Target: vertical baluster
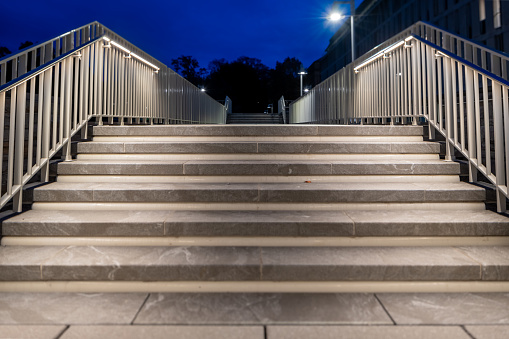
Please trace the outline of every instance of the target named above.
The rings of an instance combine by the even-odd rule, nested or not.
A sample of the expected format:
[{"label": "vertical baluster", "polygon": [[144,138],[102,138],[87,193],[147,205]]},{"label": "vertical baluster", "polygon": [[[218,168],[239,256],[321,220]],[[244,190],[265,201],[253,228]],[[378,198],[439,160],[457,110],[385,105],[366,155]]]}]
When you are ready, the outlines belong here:
[{"label": "vertical baluster", "polygon": [[16,115],[16,110],[17,102],[16,98],[17,94],[17,86],[11,90],[10,114],[9,131],[8,163],[7,184],[7,192],[9,196],[12,196],[13,192],[14,162],[15,139]]},{"label": "vertical baluster", "polygon": [[15,134],[14,138],[15,142],[14,147],[14,163],[13,184],[13,188],[18,189],[18,191],[13,197],[13,212],[21,212],[22,210],[23,177],[24,171],[23,166],[25,158],[24,155],[24,150],[25,142],[24,143],[25,128],[26,95],[27,86],[26,82],[24,82],[18,86],[16,110],[16,119]]},{"label": "vertical baluster", "polygon": [[29,112],[28,135],[27,163],[27,176],[31,176],[32,172],[33,158],[33,151],[34,129],[35,101],[35,93],[36,77],[30,79],[30,91]]},{"label": "vertical baluster", "polygon": [[72,78],[73,62],[73,58],[68,58],[62,66],[65,71],[63,78],[65,78],[64,105],[64,115],[61,124],[63,132],[62,139],[63,147],[62,158],[66,161],[72,161],[71,150],[71,139],[72,131],[71,122],[72,120],[71,115],[72,105],[71,107],[72,95]]},{"label": "vertical baluster", "polygon": [[475,109],[475,116],[476,132],[477,160],[477,164],[479,167],[482,166],[482,149],[481,136],[480,109],[480,104],[479,81],[479,74],[474,71],[474,87]]},{"label": "vertical baluster", "polygon": [[37,130],[36,153],[36,166],[40,169],[41,164],[42,140],[42,136],[43,106],[44,98],[43,100],[44,91],[45,71],[38,76],[39,84],[38,98],[37,121]]},{"label": "vertical baluster", "polygon": [[58,118],[59,94],[59,88],[60,64],[56,64],[54,67],[54,84],[53,107],[53,126],[52,141],[51,148],[54,149],[57,144],[57,126]]},{"label": "vertical baluster", "polygon": [[477,168],[473,165],[477,165],[477,156],[475,119],[475,110],[474,77],[474,73],[471,69],[465,68],[465,75],[466,97],[467,112],[468,152],[469,160],[469,182],[477,182]]},{"label": "vertical baluster", "polygon": [[42,161],[46,161],[45,162],[41,170],[41,180],[45,182],[49,182],[49,158],[50,146],[51,124],[51,114],[52,116],[51,107],[52,85],[52,79],[53,67],[44,72],[44,101],[42,115],[43,115],[41,149],[41,155]]},{"label": "vertical baluster", "polygon": [[460,129],[460,135],[461,151],[464,152],[466,151],[465,128],[465,119],[464,96],[464,88],[463,77],[464,73],[462,65],[458,63],[458,79],[459,97],[459,101]]},{"label": "vertical baluster", "polygon": [[4,148],[4,131],[6,127],[5,124],[5,110],[6,92],[0,92],[0,143],[1,141],[0,148],[0,198],[3,197],[3,196],[5,192],[2,192],[2,181],[4,174],[4,165],[3,167],[4,161],[3,156],[5,155],[3,154]]},{"label": "vertical baluster", "polygon": [[487,176],[488,175],[492,174],[491,157],[491,142],[490,127],[491,123],[489,113],[488,83],[486,76],[482,75],[483,106],[484,110],[484,126],[485,136],[484,134],[485,142],[485,150]]},{"label": "vertical baluster", "polygon": [[506,175],[505,171],[504,154],[505,154],[504,147],[504,128],[502,116],[502,97],[501,92],[504,88],[499,84],[492,81],[493,105],[493,119],[495,150],[496,187],[497,212],[502,213],[506,211],[506,197],[503,192],[503,189],[506,184],[505,179]]},{"label": "vertical baluster", "polygon": [[451,60],[444,57],[442,59],[443,65],[443,69],[445,81],[444,88],[445,121],[446,143],[446,152],[445,161],[452,161],[454,153],[454,147],[452,142],[452,95],[451,91],[452,87],[451,70]]},{"label": "vertical baluster", "polygon": [[454,139],[454,145],[458,145],[459,141],[458,134],[458,120],[457,97],[457,63],[453,59],[449,59],[451,71],[452,81],[452,118],[452,123]]}]

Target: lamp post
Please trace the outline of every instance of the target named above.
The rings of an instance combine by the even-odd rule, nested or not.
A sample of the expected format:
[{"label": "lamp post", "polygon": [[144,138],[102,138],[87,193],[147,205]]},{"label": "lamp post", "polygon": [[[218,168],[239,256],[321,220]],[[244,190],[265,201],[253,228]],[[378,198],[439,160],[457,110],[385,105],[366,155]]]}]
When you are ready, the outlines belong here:
[{"label": "lamp post", "polygon": [[302,68],[300,72],[298,73],[300,76],[300,96],[303,96],[303,76],[307,74],[307,72]]},{"label": "lamp post", "polygon": [[[351,34],[351,49],[352,63],[355,59],[355,42],[354,23],[355,1],[356,0],[350,0],[346,1],[334,1],[333,4],[333,8],[337,5],[344,4],[350,4],[350,8]],[[329,16],[329,20],[334,21],[338,21],[344,18],[346,16],[341,14],[338,10],[333,10]]]}]

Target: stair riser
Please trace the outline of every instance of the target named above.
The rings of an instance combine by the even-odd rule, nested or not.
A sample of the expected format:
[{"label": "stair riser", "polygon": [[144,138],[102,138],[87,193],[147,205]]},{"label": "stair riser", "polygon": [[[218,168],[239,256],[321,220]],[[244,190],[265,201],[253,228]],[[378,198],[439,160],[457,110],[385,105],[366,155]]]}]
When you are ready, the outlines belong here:
[{"label": "stair riser", "polygon": [[93,153],[137,154],[142,153],[159,154],[205,154],[209,153],[218,154],[227,154],[232,153],[239,154],[349,154],[353,153],[368,154],[439,154],[439,145],[431,143],[382,143],[384,142],[359,144],[353,143],[260,143],[253,142],[235,143],[171,143],[165,142],[151,143],[147,142],[143,143],[115,142],[93,142],[78,144],[78,151],[80,154]]},{"label": "stair riser", "polygon": [[82,189],[66,190],[53,190],[35,189],[34,194],[34,202],[146,202],[191,203],[195,202],[212,203],[377,203],[410,202],[420,203],[429,202],[466,202],[483,201],[486,194],[482,191],[469,190],[455,191],[451,190],[437,191],[415,190],[416,191],[394,190],[389,191],[383,190],[376,190],[354,191],[337,189],[325,190],[302,189],[286,190],[265,190],[236,188],[228,189],[170,189],[165,190],[157,189],[137,190],[86,190]]},{"label": "stair riser", "polygon": [[[405,248],[310,248],[202,247],[131,247],[129,253],[118,247],[45,247],[43,252],[41,247],[25,247],[26,253],[39,253],[32,264],[21,267],[15,265],[5,266],[0,281],[60,281],[64,280],[71,281],[418,281],[496,281],[509,279],[509,274],[503,272],[500,267],[484,266],[471,259],[465,254],[451,247],[435,248],[425,247]],[[398,256],[404,257],[409,255],[414,259],[407,263],[393,261]],[[9,251],[5,249],[2,261],[12,259]],[[372,253],[373,259],[367,260]]]},{"label": "stair riser", "polygon": [[132,161],[228,161],[321,161],[361,161],[368,158],[374,161],[390,161],[394,160],[399,161],[435,161],[439,159],[438,154],[374,154],[372,155],[360,154],[267,154],[175,154],[81,154],[77,156],[77,160],[109,160]]},{"label": "stair riser", "polygon": [[181,136],[163,135],[159,136],[141,135],[114,135],[110,136],[93,136],[93,143],[133,143],[137,142],[152,143],[240,143],[270,143],[274,142],[281,143],[335,143],[344,142],[348,143],[359,142],[368,142],[372,143],[385,142],[403,143],[407,142],[412,143],[419,143],[423,144],[423,140],[422,136],[346,136],[275,136],[268,135],[262,136],[239,135],[235,136]]},{"label": "stair riser", "polygon": [[198,135],[229,136],[261,136],[265,135],[276,136],[280,135],[291,136],[335,136],[339,135],[348,136],[355,135],[378,136],[417,136],[422,137],[423,133],[421,126],[357,126],[323,125],[294,125],[272,126],[240,126],[218,125],[181,125],[179,126],[137,126],[133,127],[127,126],[94,126],[93,131],[93,136],[131,135],[146,136],[146,135],[157,136],[180,135],[178,136],[190,135],[194,136]]},{"label": "stair riser", "polygon": [[100,164],[75,162],[77,163],[61,163],[58,167],[58,175],[159,175],[222,176],[304,176],[313,175],[317,176],[340,175],[446,175],[459,175],[459,166],[455,163],[415,164],[388,164],[366,163],[362,164],[326,163],[280,164],[234,163],[214,164],[185,162],[181,163],[145,164],[146,165],[124,163],[118,164],[112,163]]},{"label": "stair riser", "polygon": [[159,175],[154,176],[146,175],[141,176],[133,175],[58,175],[57,182],[65,183],[83,183],[87,182],[104,183],[111,183],[115,182],[120,183],[302,183],[309,181],[316,183],[343,183],[356,182],[387,183],[391,182],[398,183],[456,183],[460,180],[457,175],[381,175],[359,176],[348,175],[334,176],[330,175],[326,176],[248,176],[187,176],[173,176],[167,175],[163,176]]},{"label": "stair riser", "polygon": [[423,210],[432,213],[435,211],[454,210],[459,211],[484,211],[485,207],[484,202],[439,202],[435,203],[431,202],[425,203],[338,203],[334,204],[296,203],[205,203],[147,203],[143,202],[139,203],[125,202],[114,203],[108,202],[37,202],[32,205],[32,210],[59,211],[166,211],[170,210],[181,211],[196,211],[200,210],[215,211],[321,211],[395,211],[409,209]]}]

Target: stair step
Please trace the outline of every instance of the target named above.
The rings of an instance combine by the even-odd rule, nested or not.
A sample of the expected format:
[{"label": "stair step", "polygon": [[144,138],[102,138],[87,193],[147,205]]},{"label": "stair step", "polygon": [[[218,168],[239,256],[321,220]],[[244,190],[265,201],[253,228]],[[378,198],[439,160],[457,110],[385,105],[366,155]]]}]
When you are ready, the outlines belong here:
[{"label": "stair step", "polygon": [[66,247],[53,246],[35,247],[9,246],[0,248],[0,281],[201,281],[205,282],[218,281],[242,282],[247,281],[385,281],[499,281],[509,279],[509,247],[382,247],[343,248],[329,247],[312,248],[244,247],[83,247],[70,246]]},{"label": "stair step", "polygon": [[509,218],[489,211],[415,211],[411,210],[395,211],[96,211],[92,214],[88,211],[31,210],[4,221],[2,225],[2,236],[32,237],[36,236],[53,237],[243,237],[437,237],[456,236],[460,237],[509,236]]},{"label": "stair step", "polygon": [[485,197],[485,190],[466,183],[351,183],[283,183],[261,184],[229,184],[219,183],[215,184],[155,183],[63,183],[57,182],[34,189],[34,202],[151,202],[232,203],[263,203],[267,204],[288,203],[380,203],[403,202],[409,203],[438,202],[466,202],[483,201]]},{"label": "stair step", "polygon": [[78,143],[78,153],[97,153],[101,154],[108,153],[128,154],[145,153],[184,154],[201,154],[205,153],[224,154],[339,154],[349,154],[353,153],[368,154],[439,154],[441,146],[437,143],[415,142],[333,142],[182,142],[95,142]]},{"label": "stair step", "polygon": [[379,126],[313,125],[266,125],[241,126],[229,125],[172,125],[168,126],[93,126],[93,133],[94,137],[99,136],[166,136],[170,135],[177,136],[286,136],[415,136],[422,137],[423,133],[422,126]]},{"label": "stair step", "polygon": [[433,161],[411,161],[407,160],[381,161],[305,161],[197,161],[147,161],[141,164],[137,161],[105,160],[80,160],[71,162],[63,162],[58,164],[58,175],[182,175],[201,176],[205,175],[224,176],[268,176],[349,175],[458,175],[460,171],[459,164],[453,162]]}]

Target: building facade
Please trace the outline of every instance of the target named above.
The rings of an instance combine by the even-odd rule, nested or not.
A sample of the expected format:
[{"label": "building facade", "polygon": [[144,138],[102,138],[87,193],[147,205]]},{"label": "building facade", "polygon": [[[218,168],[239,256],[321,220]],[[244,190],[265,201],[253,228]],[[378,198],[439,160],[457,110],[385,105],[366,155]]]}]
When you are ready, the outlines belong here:
[{"label": "building facade", "polygon": [[[418,21],[424,21],[497,50],[509,53],[509,1],[500,0],[365,0],[355,11],[355,56],[360,56]],[[308,69],[308,82],[314,86],[327,78],[351,62],[350,24],[348,19],[338,30],[330,40],[324,56],[312,64]]]}]

